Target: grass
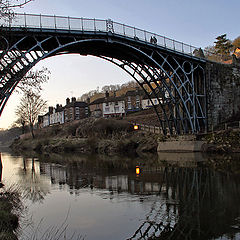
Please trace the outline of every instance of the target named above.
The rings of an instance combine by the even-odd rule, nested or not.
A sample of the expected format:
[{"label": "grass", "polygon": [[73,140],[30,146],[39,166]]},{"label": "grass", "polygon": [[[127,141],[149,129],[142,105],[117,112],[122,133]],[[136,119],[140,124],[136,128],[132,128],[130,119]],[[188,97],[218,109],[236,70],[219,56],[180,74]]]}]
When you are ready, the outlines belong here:
[{"label": "grass", "polygon": [[20,213],[22,209],[22,204],[18,192],[12,187],[13,188],[6,189],[2,188],[0,194],[0,239],[3,240],[17,240],[16,231],[19,225],[19,219]]}]

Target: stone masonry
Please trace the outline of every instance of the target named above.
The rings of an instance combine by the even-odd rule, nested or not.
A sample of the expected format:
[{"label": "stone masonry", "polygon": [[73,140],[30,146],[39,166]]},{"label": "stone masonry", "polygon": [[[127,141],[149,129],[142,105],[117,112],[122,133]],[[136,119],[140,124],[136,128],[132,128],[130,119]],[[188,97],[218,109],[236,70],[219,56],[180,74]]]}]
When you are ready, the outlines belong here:
[{"label": "stone masonry", "polygon": [[207,62],[206,71],[207,98],[208,120],[208,129],[226,121],[232,117],[236,114],[240,112],[240,63],[231,64],[231,65],[209,62]]}]

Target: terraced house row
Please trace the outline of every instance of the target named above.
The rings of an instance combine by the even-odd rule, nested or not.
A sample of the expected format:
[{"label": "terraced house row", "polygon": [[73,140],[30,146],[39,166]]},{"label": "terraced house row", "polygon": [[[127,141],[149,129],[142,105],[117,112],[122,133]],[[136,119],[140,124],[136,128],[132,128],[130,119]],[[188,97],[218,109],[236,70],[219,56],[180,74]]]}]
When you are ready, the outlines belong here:
[{"label": "terraced house row", "polygon": [[44,127],[56,124],[61,124],[90,117],[94,117],[98,118],[103,117],[107,118],[110,117],[121,117],[126,115],[132,112],[134,112],[149,108],[154,105],[158,105],[159,103],[156,97],[151,97],[150,99],[144,94],[143,90],[136,88],[135,90],[131,90],[127,91],[124,95],[118,96],[114,93],[111,97],[107,91],[104,97],[98,98],[93,101],[88,100],[87,102],[77,101],[75,97],[70,100],[68,97],[66,100],[66,105],[64,106],[57,104],[55,108],[53,107],[49,107],[49,111],[44,115],[39,117],[38,121],[39,127]]}]

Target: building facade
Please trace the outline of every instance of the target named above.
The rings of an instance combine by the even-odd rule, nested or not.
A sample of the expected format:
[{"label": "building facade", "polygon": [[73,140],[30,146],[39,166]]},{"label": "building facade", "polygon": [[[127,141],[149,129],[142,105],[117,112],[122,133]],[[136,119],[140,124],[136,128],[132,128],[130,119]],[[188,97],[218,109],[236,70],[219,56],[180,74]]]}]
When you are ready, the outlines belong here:
[{"label": "building facade", "polygon": [[136,90],[127,91],[124,98],[125,102],[125,110],[126,114],[130,112],[134,112],[138,111],[142,109],[142,103],[143,95],[143,90],[141,90],[138,88],[136,88]]},{"label": "building facade", "polygon": [[89,104],[89,108],[91,116],[93,117],[100,118],[98,117],[103,117],[103,105],[105,98],[103,97],[104,98],[100,98],[95,100]]},{"label": "building facade", "polygon": [[105,99],[103,103],[103,117],[116,117],[123,116],[125,113],[125,104],[124,97],[118,97],[112,96],[114,97],[109,97],[105,98]]},{"label": "building facade", "polygon": [[76,101],[76,99],[77,98],[73,97],[71,103],[69,98],[66,99],[66,105],[64,108],[64,122],[71,122],[71,121],[83,119],[89,116],[89,113],[88,104],[85,102]]},{"label": "building facade", "polygon": [[59,124],[63,124],[64,122],[64,107],[63,109],[62,105],[57,104],[55,109],[54,107],[51,115],[50,113],[50,125]]}]

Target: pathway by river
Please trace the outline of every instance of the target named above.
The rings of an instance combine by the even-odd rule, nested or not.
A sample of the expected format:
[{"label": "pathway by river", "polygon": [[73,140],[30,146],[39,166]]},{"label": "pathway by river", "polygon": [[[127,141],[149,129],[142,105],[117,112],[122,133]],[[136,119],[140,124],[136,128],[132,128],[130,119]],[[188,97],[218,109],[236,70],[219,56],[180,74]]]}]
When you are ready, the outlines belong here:
[{"label": "pathway by river", "polygon": [[[207,166],[202,156],[190,154],[163,154],[158,157],[147,156],[143,159],[119,157],[64,155],[42,156],[37,158],[18,156],[3,151],[2,156],[3,167],[2,182],[7,186],[16,185],[22,194],[24,204],[27,208],[21,219],[21,228],[19,232],[19,239],[46,239],[42,236],[62,235],[59,239],[111,240],[136,239],[153,239],[152,236],[162,239],[186,239],[240,239],[240,181],[239,174],[226,171],[217,171]],[[136,166],[140,166],[140,174],[136,174],[135,170]]]}]

